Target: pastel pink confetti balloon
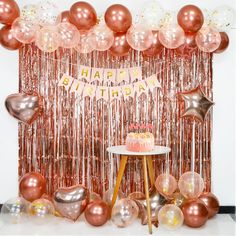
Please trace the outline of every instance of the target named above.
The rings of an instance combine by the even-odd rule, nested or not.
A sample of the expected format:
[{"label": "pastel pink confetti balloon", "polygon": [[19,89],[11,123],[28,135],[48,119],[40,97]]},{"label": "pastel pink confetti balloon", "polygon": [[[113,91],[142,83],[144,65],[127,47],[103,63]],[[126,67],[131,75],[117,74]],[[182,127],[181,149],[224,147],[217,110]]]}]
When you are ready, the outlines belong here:
[{"label": "pastel pink confetti balloon", "polygon": [[190,172],[185,172],[179,179],[178,185],[180,192],[185,198],[190,199],[198,198],[203,191],[204,189],[204,181],[203,179],[198,173],[189,171]]},{"label": "pastel pink confetti balloon", "polygon": [[95,46],[94,44],[95,38],[94,40],[94,35],[91,30],[87,31],[80,31],[80,40],[78,44],[75,48],[75,50],[79,52],[80,53],[81,53],[85,54],[90,53],[95,50]]},{"label": "pastel pink confetti balloon", "polygon": [[94,45],[96,50],[99,51],[105,51],[109,49],[113,44],[114,40],[114,35],[113,31],[109,29],[106,25],[107,24],[101,23],[94,27],[92,32],[93,32]]},{"label": "pastel pink confetti balloon", "polygon": [[139,51],[143,51],[147,49],[152,46],[153,40],[153,34],[151,30],[143,24],[139,24],[131,26],[127,32],[126,37],[129,44],[132,48]]},{"label": "pastel pink confetti balloon", "polygon": [[68,22],[62,22],[57,26],[60,42],[60,46],[64,48],[72,48],[78,45],[80,38],[80,34],[78,29],[72,24]]},{"label": "pastel pink confetti balloon", "polygon": [[155,183],[155,186],[159,192],[165,196],[170,196],[174,193],[177,188],[177,182],[173,175],[167,174],[162,174],[158,176]]},{"label": "pastel pink confetti balloon", "polygon": [[59,39],[59,35],[56,27],[52,26],[46,26],[48,27],[44,27],[37,32],[36,36],[36,40],[35,42],[39,49],[40,49],[45,52],[53,52],[58,49],[60,41]]},{"label": "pastel pink confetti balloon", "polygon": [[214,52],[219,47],[221,42],[221,38],[220,34],[217,29],[216,29],[212,27],[202,27],[198,32],[195,39],[198,47],[201,51],[211,53],[209,52]]},{"label": "pastel pink confetti balloon", "polygon": [[177,24],[170,24],[163,27],[161,28],[159,32],[159,39],[162,45],[166,47],[166,48],[173,49],[177,48],[183,44],[185,43],[185,34],[183,29]]},{"label": "pastel pink confetti balloon", "polygon": [[36,34],[39,29],[39,26],[32,22],[24,20],[20,18],[18,18],[13,22],[12,27],[13,36],[18,40],[18,41],[22,43],[27,44],[31,43],[35,41]]}]

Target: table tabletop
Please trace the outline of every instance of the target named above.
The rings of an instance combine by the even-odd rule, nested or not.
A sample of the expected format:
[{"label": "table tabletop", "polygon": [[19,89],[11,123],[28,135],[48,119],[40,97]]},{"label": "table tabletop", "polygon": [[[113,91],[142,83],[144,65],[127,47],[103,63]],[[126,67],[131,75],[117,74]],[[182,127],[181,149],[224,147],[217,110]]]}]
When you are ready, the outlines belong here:
[{"label": "table tabletop", "polygon": [[157,155],[169,153],[172,150],[168,147],[164,146],[155,146],[153,150],[148,152],[132,152],[127,150],[125,145],[120,145],[118,146],[112,146],[107,148],[107,152],[114,154],[122,155],[133,156],[146,156]]}]

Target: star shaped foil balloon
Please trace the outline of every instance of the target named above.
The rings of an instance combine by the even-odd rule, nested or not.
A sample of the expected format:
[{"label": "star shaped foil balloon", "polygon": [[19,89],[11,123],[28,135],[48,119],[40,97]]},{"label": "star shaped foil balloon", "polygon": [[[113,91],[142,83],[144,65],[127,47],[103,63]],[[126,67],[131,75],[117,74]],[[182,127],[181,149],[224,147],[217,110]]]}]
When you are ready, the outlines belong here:
[{"label": "star shaped foil balloon", "polygon": [[[156,189],[153,189],[149,194],[151,210],[151,218],[152,224],[154,224],[157,228],[158,226],[158,213],[160,209],[167,201],[162,195],[160,195]],[[147,205],[145,196],[138,198],[132,198],[137,204],[139,208],[139,212],[142,224],[145,225],[148,223],[147,210]]]},{"label": "star shaped foil balloon", "polygon": [[199,85],[197,87],[191,90],[184,92],[180,93],[180,95],[184,101],[185,107],[182,117],[193,117],[197,119],[202,122],[204,122],[207,115],[209,111],[214,104],[210,99],[206,97],[206,96]]}]

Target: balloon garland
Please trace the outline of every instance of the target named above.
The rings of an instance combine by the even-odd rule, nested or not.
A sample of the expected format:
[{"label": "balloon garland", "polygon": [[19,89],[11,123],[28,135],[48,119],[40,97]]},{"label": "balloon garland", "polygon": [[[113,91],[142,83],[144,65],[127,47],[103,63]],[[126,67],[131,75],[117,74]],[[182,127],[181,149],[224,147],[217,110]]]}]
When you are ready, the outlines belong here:
[{"label": "balloon garland", "polygon": [[[229,37],[225,31],[230,29],[235,21],[235,13],[233,9],[227,6],[216,8],[210,15],[208,20],[206,12],[193,5],[187,5],[180,9],[177,16],[170,12],[164,14],[161,6],[154,1],[147,5],[135,22],[128,8],[119,4],[114,4],[107,9],[104,15],[104,19],[98,19],[96,11],[88,2],[75,2],[68,11],[60,12],[57,6],[49,1],[43,1],[36,5],[27,5],[23,7],[21,13],[17,4],[14,0],[0,0],[0,23],[5,24],[0,31],[0,44],[8,50],[17,50],[24,44],[35,43],[40,50],[50,53],[61,47],[74,49],[81,53],[90,53],[94,51],[107,51],[116,57],[126,56],[131,48],[138,51],[142,51],[144,57],[153,57],[159,54],[164,47],[175,50],[180,56],[187,57],[198,49],[207,53],[220,53],[227,49],[229,42]],[[83,212],[88,223],[95,226],[100,226],[106,223],[109,217],[109,205],[113,190],[111,189],[106,192],[102,201],[95,193],[89,193],[86,187],[79,185],[57,189],[52,200],[44,198],[46,190],[46,181],[40,173],[31,172],[23,176],[20,182],[19,188],[22,198],[15,198],[8,201],[3,205],[1,212],[5,221],[17,223],[22,221],[27,215],[43,223],[56,214],[76,221]],[[212,217],[219,211],[219,200],[211,193],[203,193],[204,187],[204,182],[200,175],[194,172],[186,172],[180,178],[178,183],[179,193],[177,189],[177,182],[174,177],[168,174],[161,174],[156,181],[156,188],[151,195],[151,199],[154,203],[152,211],[153,222],[161,225],[168,229],[176,229],[184,223],[191,227],[199,227],[205,224],[208,218]],[[146,201],[142,198],[126,198],[119,192],[119,200],[112,211],[111,220],[117,227],[125,227],[131,224],[138,216],[140,211],[142,224],[146,224]],[[30,125],[40,114],[41,106],[39,96],[15,94],[8,97],[6,101],[6,107],[13,116]],[[194,90],[188,91],[181,94],[186,106],[183,117],[191,115],[203,122],[208,111],[213,104],[204,94],[199,86]],[[28,115],[20,118],[14,107],[30,100],[34,107],[24,107]],[[189,100],[197,99],[198,107],[191,107]],[[200,109],[200,101],[205,100],[204,110]]]},{"label": "balloon garland", "polygon": [[100,51],[109,51],[113,56],[120,57],[126,56],[131,48],[138,51],[142,51],[145,57],[152,57],[158,55],[163,47],[170,49],[175,49],[180,56],[186,57],[190,56],[198,47],[202,52],[213,53],[221,53],[228,47],[229,41],[226,31],[233,27],[235,20],[235,12],[231,7],[225,6],[218,7],[212,12],[205,10],[204,11],[194,5],[187,5],[181,8],[177,14],[173,12],[168,12],[164,13],[162,6],[156,1],[149,1],[143,11],[134,18],[128,8],[120,4],[114,4],[107,8],[103,17],[98,18],[96,11],[90,3],[80,1],[75,3],[66,11],[60,12],[58,7],[53,3],[47,0],[40,1],[37,5],[32,4],[26,5],[22,8],[21,13],[17,3],[13,0],[0,0],[0,23],[6,24],[0,31],[0,44],[4,47],[10,50],[17,50],[24,44],[35,43],[39,49],[45,52],[52,52],[56,50],[60,47],[65,48],[74,48],[81,53],[89,53],[95,50]]}]

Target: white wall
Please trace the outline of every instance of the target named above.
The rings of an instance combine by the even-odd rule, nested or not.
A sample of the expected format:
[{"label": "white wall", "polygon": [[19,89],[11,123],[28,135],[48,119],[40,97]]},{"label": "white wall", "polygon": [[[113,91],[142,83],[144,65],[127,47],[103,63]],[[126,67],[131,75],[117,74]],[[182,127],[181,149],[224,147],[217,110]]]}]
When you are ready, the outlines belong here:
[{"label": "white wall", "polygon": [[[212,153],[212,177],[213,191],[219,198],[222,205],[235,205],[235,160],[236,156],[235,149],[235,127],[235,114],[236,108],[235,104],[236,98],[236,88],[235,84],[236,76],[236,28],[229,33],[231,42],[227,51],[214,57],[214,100],[216,104],[214,108],[213,152]],[[18,155],[17,122],[10,117],[5,110],[4,101],[7,95],[18,91],[18,53],[5,50],[6,49],[0,48],[0,81],[1,85],[0,94],[0,190],[0,204],[9,198],[17,195]],[[188,4],[194,4],[204,8],[212,9],[219,5],[226,4],[236,8],[236,0],[209,0],[205,1],[195,0],[190,1],[184,0],[159,0],[165,8],[171,10],[177,10],[182,6]],[[144,0],[122,0],[118,1],[108,0],[94,0],[89,2],[93,4],[99,14],[105,11],[108,6],[117,2],[125,5],[135,13],[140,11],[143,6]],[[61,10],[69,8],[75,0],[61,0],[57,1],[60,6]],[[17,0],[21,7],[25,4],[37,2],[32,0]]]}]

